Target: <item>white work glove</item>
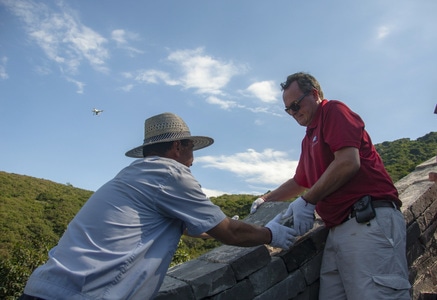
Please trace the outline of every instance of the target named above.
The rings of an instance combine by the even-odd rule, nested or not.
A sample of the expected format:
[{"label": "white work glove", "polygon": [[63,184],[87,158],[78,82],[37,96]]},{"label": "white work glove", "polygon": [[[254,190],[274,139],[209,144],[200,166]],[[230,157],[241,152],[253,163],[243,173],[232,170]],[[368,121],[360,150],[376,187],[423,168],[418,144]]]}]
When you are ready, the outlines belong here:
[{"label": "white work glove", "polygon": [[314,223],[314,215],[315,205],[307,202],[301,197],[299,197],[292,202],[285,213],[282,217],[283,219],[293,216],[293,226],[296,231],[299,235],[303,235],[313,227]]},{"label": "white work glove", "polygon": [[269,245],[280,248],[284,249],[288,249],[292,246],[296,239],[297,233],[295,229],[282,225],[278,222],[282,219],[282,212],[264,226],[270,229],[272,235],[272,239]]},{"label": "white work glove", "polygon": [[265,200],[261,198],[257,198],[252,204],[250,211],[250,214],[252,214],[256,212],[256,211],[259,207],[260,206],[265,202]]}]

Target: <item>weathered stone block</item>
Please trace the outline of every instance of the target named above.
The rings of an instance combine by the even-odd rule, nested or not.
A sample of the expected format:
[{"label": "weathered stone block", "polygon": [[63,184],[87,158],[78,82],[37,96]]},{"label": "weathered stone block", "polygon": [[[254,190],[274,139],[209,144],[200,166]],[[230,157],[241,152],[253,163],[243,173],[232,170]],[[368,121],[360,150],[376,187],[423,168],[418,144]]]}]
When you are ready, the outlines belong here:
[{"label": "weathered stone block", "polygon": [[428,248],[429,245],[431,249],[431,245],[429,244],[435,244],[436,242],[435,236],[436,234],[437,222],[434,222],[426,229],[420,237],[420,242]]},{"label": "weathered stone block", "polygon": [[218,263],[211,263],[206,261],[195,259],[170,269],[167,273],[167,275],[188,283],[192,288],[195,298],[198,299],[216,294],[232,287],[237,283],[232,270],[229,265]]},{"label": "weathered stone block", "polygon": [[319,299],[319,295],[320,281],[317,281],[315,282],[306,288],[304,292],[300,294],[293,298],[290,299],[295,300],[317,300]]},{"label": "weathered stone block", "polygon": [[309,260],[317,254],[317,248],[314,243],[310,236],[307,235],[303,238],[294,244],[292,248],[288,251],[279,253],[277,256],[282,258],[284,261],[289,274],[290,273],[300,267],[304,263]]},{"label": "weathered stone block", "polygon": [[319,279],[320,275],[320,269],[322,260],[323,252],[319,252],[316,256],[303,265],[302,265],[300,269],[305,278],[307,285],[310,285]]},{"label": "weathered stone block", "polygon": [[186,283],[177,279],[167,276],[166,275],[160,289],[158,295],[153,299],[158,300],[172,300],[176,298],[181,299],[195,299],[192,291],[190,286]]},{"label": "weathered stone block", "polygon": [[[237,283],[235,286],[230,289],[224,291],[210,298],[212,300],[227,300],[232,299],[245,300],[249,300],[253,299],[254,295],[253,291],[253,287],[249,280],[247,279]],[[184,299],[182,298],[177,298],[180,299]]]},{"label": "weathered stone block", "polygon": [[329,229],[323,226],[321,226],[310,232],[310,237],[313,242],[315,247],[318,250],[316,251],[321,251],[324,249],[326,242],[327,237],[329,233]]},{"label": "weathered stone block", "polygon": [[407,248],[407,258],[408,266],[411,266],[416,259],[425,252],[425,248],[423,244],[418,240],[416,242],[411,245]]},{"label": "weathered stone block", "polygon": [[419,226],[417,222],[413,222],[410,226],[407,227],[406,232],[406,241],[407,249],[412,245],[417,242],[419,238],[422,233]]},{"label": "weathered stone block", "polygon": [[290,299],[303,292],[307,287],[302,273],[298,270],[288,275],[284,280],[283,280],[275,285],[270,289],[261,294],[254,298],[254,300],[263,300],[268,299],[273,300]]},{"label": "weathered stone block", "polygon": [[411,206],[411,210],[415,218],[419,218],[424,212],[432,203],[435,198],[429,196],[429,189],[425,189],[427,190],[422,190],[422,194],[420,196]]},{"label": "weathered stone block", "polygon": [[272,219],[279,213],[287,209],[290,203],[286,202],[266,202],[260,206],[255,213],[250,215],[244,219],[244,223],[245,222],[252,224],[255,224],[260,226],[264,226],[266,224]]},{"label": "weathered stone block", "polygon": [[271,259],[269,252],[265,246],[260,246],[247,248],[224,245],[214,249],[211,251],[199,257],[198,259],[216,263],[221,263],[230,265],[235,275],[237,281],[241,280],[269,263]]},{"label": "weathered stone block", "polygon": [[277,257],[273,257],[270,263],[261,269],[250,275],[249,279],[254,289],[254,294],[256,295],[260,294],[268,289],[278,282],[286,278],[288,274],[283,260]]},{"label": "weathered stone block", "polygon": [[402,207],[401,209],[403,213],[405,220],[407,226],[408,226],[415,221],[413,214],[409,208],[404,208]]},{"label": "weathered stone block", "polygon": [[423,214],[426,228],[430,226],[431,224],[436,222],[437,220],[437,197],[425,211]]},{"label": "weathered stone block", "polygon": [[437,201],[434,201],[427,207],[417,219],[417,221],[419,225],[422,232],[424,232],[432,223],[436,221],[437,213]]}]

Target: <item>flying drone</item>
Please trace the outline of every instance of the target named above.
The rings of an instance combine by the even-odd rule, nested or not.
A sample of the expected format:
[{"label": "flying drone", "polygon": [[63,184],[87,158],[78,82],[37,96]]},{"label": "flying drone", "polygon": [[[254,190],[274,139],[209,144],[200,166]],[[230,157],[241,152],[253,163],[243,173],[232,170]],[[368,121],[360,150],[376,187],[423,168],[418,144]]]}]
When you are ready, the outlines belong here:
[{"label": "flying drone", "polygon": [[98,110],[100,109],[93,108],[92,112],[93,112],[94,115],[98,115],[104,111],[102,110]]}]

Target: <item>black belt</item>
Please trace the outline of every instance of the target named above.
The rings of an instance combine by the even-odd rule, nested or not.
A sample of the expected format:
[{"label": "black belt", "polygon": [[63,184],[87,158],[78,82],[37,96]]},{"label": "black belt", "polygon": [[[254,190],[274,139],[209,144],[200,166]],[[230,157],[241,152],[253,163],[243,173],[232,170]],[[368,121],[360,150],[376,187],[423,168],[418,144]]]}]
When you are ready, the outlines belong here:
[{"label": "black belt", "polygon": [[[395,208],[399,210],[399,208],[393,201],[387,200],[373,200],[372,203],[373,208],[388,207]],[[349,218],[354,218],[355,216],[355,211],[353,208],[351,212]]]},{"label": "black belt", "polygon": [[[388,207],[395,208],[398,210],[400,210],[399,206],[394,202],[390,200],[372,200],[372,204],[373,208]],[[350,214],[344,219],[342,223],[343,223],[353,218],[355,218],[356,214],[355,210],[352,207],[352,210]]]}]

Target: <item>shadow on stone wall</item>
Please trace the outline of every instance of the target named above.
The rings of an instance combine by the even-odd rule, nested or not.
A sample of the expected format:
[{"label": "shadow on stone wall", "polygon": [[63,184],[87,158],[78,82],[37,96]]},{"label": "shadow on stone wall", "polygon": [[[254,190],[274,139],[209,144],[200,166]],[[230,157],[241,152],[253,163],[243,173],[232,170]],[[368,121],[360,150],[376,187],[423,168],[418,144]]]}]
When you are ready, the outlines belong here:
[{"label": "shadow on stone wall", "polygon": [[[328,232],[319,218],[313,229],[298,240],[292,248],[286,251],[268,246],[261,246],[246,248],[223,245],[193,260],[169,269],[167,275],[156,299],[267,299],[271,300],[290,299],[318,299],[319,275],[322,253]],[[428,172],[437,172],[436,157],[418,166],[413,172],[396,183],[403,205],[402,209],[407,225],[407,257],[410,269],[410,281],[412,285],[412,298],[418,300],[437,299],[437,237],[436,233],[437,221],[437,184],[428,181]],[[288,203],[265,203],[255,214],[248,217],[243,221],[263,226],[278,213],[288,207]]]}]

